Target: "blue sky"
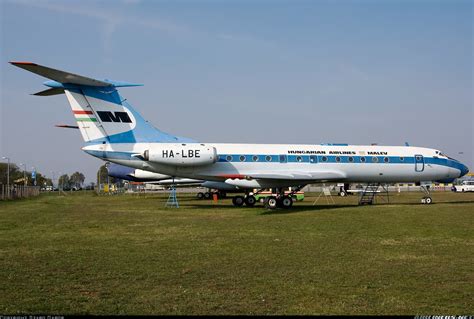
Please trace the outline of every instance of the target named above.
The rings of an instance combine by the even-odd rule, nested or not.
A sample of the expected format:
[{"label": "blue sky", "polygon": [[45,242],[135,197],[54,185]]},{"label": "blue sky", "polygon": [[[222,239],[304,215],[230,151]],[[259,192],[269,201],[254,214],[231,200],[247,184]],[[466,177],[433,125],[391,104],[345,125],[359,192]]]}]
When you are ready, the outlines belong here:
[{"label": "blue sky", "polygon": [[143,83],[145,87],[124,89],[120,92],[146,118],[162,130],[206,142],[303,143],[343,142],[355,144],[403,145],[406,140],[412,145],[438,148],[474,168],[473,87],[473,1],[243,1],[0,1],[1,37],[0,47],[1,101],[0,155],[36,167],[47,175],[82,171],[91,182],[101,161],[81,152],[82,141],[79,132],[54,128],[55,124],[74,123],[65,96],[35,97],[28,94],[41,90],[44,79],[9,65],[9,60],[30,61],[92,77]]}]

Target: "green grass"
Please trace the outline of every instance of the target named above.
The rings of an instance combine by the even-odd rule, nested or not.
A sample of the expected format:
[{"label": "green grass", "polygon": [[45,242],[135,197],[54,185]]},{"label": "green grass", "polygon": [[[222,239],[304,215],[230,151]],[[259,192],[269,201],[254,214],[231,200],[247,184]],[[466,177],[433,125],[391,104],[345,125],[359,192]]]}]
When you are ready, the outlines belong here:
[{"label": "green grass", "polygon": [[319,200],[320,206],[312,206],[315,197],[308,196],[291,210],[269,211],[261,207],[249,208],[233,208],[229,201],[197,201],[188,195],[179,195],[181,209],[164,208],[165,195],[131,196],[100,196],[84,193],[65,196],[45,195],[33,199],[0,203],[0,313],[117,314],[472,314],[474,295],[473,253],[474,243],[474,194],[434,193],[432,206],[418,204],[421,193],[393,195],[390,205],[356,206],[356,196],[336,199],[338,205],[326,205],[324,197]]}]

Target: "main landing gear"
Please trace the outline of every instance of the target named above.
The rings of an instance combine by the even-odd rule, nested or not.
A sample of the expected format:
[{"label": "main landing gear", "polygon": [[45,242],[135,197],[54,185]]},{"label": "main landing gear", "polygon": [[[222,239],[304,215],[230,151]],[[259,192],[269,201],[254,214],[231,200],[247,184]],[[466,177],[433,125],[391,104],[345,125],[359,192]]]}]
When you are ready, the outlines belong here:
[{"label": "main landing gear", "polygon": [[256,203],[257,202],[256,198],[252,195],[247,194],[245,197],[240,195],[236,196],[233,197],[232,200],[233,205],[239,207],[243,206],[244,204],[249,207],[253,207]]},{"label": "main landing gear", "polygon": [[[293,195],[302,189],[305,186],[303,185],[293,189],[290,193],[285,193],[283,188],[272,189],[272,195],[265,197],[264,202],[264,207],[268,209],[274,209],[279,208],[288,209],[293,206]],[[239,207],[243,206],[244,204],[248,207],[254,207],[258,201],[256,197],[263,189],[253,193],[248,193],[244,196],[240,195],[232,197],[232,202],[234,206]]]},{"label": "main landing gear", "polygon": [[[265,198],[264,202],[264,206],[269,209],[283,208],[287,209],[292,207],[293,203],[292,197],[286,195],[281,197],[273,196],[269,196]],[[232,202],[234,206],[239,207],[243,206],[244,204],[249,207],[254,207],[257,202],[256,198],[252,195],[242,196],[241,195],[233,197]]]},{"label": "main landing gear", "polygon": [[276,188],[276,196],[270,196],[266,198],[264,203],[266,208],[269,209],[274,209],[278,208],[289,209],[293,206],[293,195],[299,191],[304,187],[304,184],[293,189],[290,193],[286,194],[285,193],[284,189],[280,188]]},{"label": "main landing gear", "polygon": [[265,198],[264,204],[265,208],[270,209],[282,208],[287,209],[291,208],[293,205],[293,198],[289,195],[279,195],[275,196],[270,196]]},{"label": "main landing gear", "polygon": [[282,195],[284,196],[270,196],[265,199],[264,204],[267,209],[272,209],[281,208],[288,209],[292,207],[293,205],[293,199],[291,196],[287,195]]},{"label": "main landing gear", "polygon": [[209,191],[207,192],[198,192],[196,196],[197,196],[197,199],[201,200],[205,199],[208,200],[212,199],[214,194],[217,194],[218,198],[221,199],[226,198],[227,194],[225,192],[221,191],[215,191],[211,192]]}]

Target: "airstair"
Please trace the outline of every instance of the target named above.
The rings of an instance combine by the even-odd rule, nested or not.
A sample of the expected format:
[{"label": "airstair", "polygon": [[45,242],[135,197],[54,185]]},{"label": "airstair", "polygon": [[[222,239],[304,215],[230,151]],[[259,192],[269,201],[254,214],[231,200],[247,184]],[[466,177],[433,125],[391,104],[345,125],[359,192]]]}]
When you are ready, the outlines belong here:
[{"label": "airstair", "polygon": [[[379,183],[369,183],[365,188],[360,194],[359,201],[359,205],[363,205],[368,204],[370,205],[374,203],[377,195],[382,198],[385,202],[389,203],[389,199],[388,186],[384,185],[382,185]],[[380,195],[384,195],[385,196],[380,196]]]}]

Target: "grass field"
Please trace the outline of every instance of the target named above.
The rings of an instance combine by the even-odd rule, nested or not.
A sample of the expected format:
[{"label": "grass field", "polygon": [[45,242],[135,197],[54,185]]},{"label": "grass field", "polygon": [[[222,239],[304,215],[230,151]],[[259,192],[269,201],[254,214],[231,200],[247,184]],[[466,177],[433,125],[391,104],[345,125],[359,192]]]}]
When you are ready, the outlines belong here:
[{"label": "grass field", "polygon": [[474,194],[440,193],[433,193],[434,205],[419,205],[420,193],[393,195],[391,204],[358,207],[356,197],[336,198],[336,205],[327,205],[322,197],[319,206],[312,206],[314,198],[308,197],[291,210],[269,211],[263,208],[234,208],[228,199],[218,202],[194,200],[190,195],[179,194],[181,209],[164,208],[165,195],[147,195],[97,196],[90,193],[79,193],[66,196],[50,195],[14,202],[0,202],[0,313],[111,314],[440,314],[447,315],[474,313]]}]

